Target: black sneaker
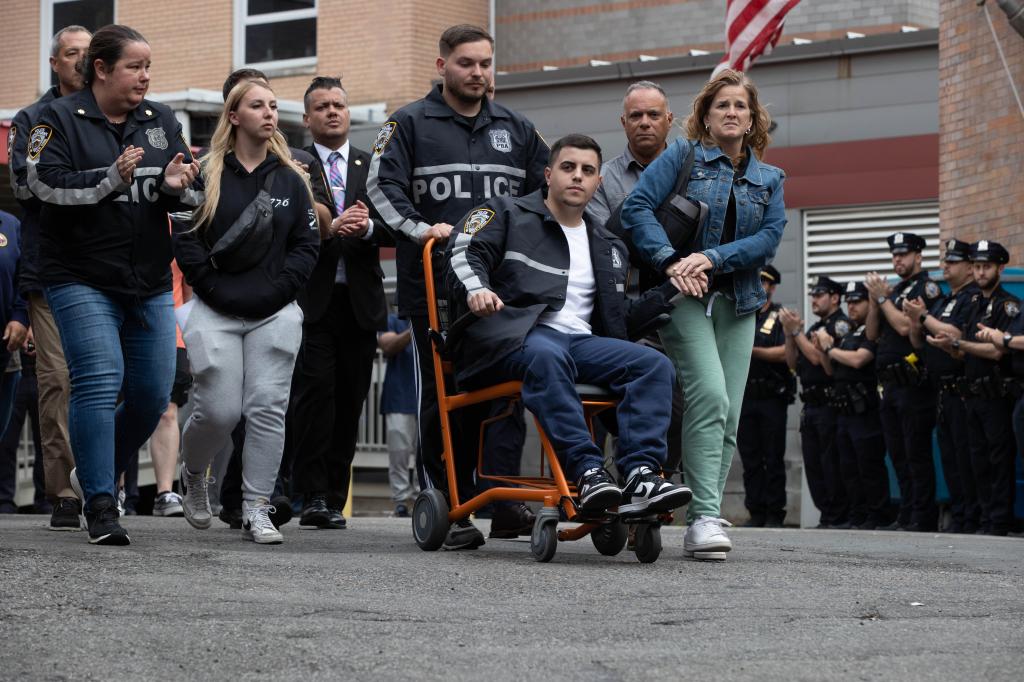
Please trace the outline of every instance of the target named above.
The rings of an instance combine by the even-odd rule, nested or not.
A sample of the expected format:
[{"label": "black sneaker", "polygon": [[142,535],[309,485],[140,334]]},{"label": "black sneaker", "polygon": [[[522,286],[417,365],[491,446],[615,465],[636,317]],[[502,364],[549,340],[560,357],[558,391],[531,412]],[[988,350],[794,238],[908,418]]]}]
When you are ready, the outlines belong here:
[{"label": "black sneaker", "polygon": [[443,545],[444,550],[466,550],[475,549],[486,543],[482,533],[473,524],[468,518],[459,520],[451,524]]},{"label": "black sneaker", "polygon": [[302,510],[299,522],[300,526],[323,528],[329,527],[330,519],[330,512],[326,504],[326,495],[320,494],[315,494],[310,496]]},{"label": "black sneaker", "polygon": [[[280,495],[271,499],[270,502],[274,509],[269,515],[271,522],[278,528],[287,523],[292,519],[293,515],[290,498],[284,495]],[[241,523],[241,510],[239,510],[239,523]]]},{"label": "black sneaker", "polygon": [[604,468],[596,467],[584,472],[578,482],[577,487],[579,498],[579,506],[582,512],[600,512],[617,505],[622,501],[622,491],[615,483],[613,478]]},{"label": "black sneaker", "polygon": [[116,499],[109,495],[99,495],[94,497],[90,508],[86,513],[90,543],[100,545],[114,545],[121,546],[130,544],[130,540],[126,532],[119,524],[118,520],[119,516]]},{"label": "black sneaker", "polygon": [[60,498],[57,504],[53,509],[50,522],[48,527],[52,530],[59,531],[76,531],[81,529],[80,515],[81,511],[81,504],[77,498]]},{"label": "black sneaker", "polygon": [[688,503],[692,497],[692,491],[684,485],[671,483],[647,467],[642,465],[629,480],[621,495],[619,513],[625,515],[641,515],[671,511]]},{"label": "black sneaker", "polygon": [[241,508],[230,509],[223,506],[218,514],[218,518],[232,529],[237,530],[242,528],[243,521]]},{"label": "black sneaker", "polygon": [[524,503],[504,504],[496,505],[492,518],[490,531],[488,537],[500,539],[509,539],[531,535],[535,519],[534,513]]}]

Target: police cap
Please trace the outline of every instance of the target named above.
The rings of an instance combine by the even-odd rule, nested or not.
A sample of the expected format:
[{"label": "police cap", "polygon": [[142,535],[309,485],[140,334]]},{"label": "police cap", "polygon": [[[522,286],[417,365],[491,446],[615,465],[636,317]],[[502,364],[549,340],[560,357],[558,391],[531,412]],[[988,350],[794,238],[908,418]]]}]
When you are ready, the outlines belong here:
[{"label": "police cap", "polygon": [[847,283],[844,294],[844,297],[847,302],[859,301],[868,299],[869,295],[868,289],[864,283],[859,281],[851,281]]},{"label": "police cap", "polygon": [[911,252],[919,252],[923,251],[926,245],[926,241],[921,237],[913,233],[907,232],[898,232],[891,235],[887,238],[889,249],[892,254],[903,254]]},{"label": "police cap", "polygon": [[999,264],[1005,264],[1009,262],[1009,253],[1002,245],[995,241],[981,240],[971,244],[970,248],[969,257],[972,262],[987,262]]},{"label": "police cap", "polygon": [[838,282],[826,276],[819,276],[817,280],[811,288],[810,294],[815,295],[824,293],[841,295],[843,292],[843,286]]},{"label": "police cap", "polygon": [[952,238],[945,241],[945,251],[943,260],[947,262],[960,262],[970,260],[970,244],[966,242]]},{"label": "police cap", "polygon": [[773,266],[769,264],[761,268],[760,273],[760,278],[769,280],[770,283],[775,284],[781,284],[781,276],[778,270]]}]

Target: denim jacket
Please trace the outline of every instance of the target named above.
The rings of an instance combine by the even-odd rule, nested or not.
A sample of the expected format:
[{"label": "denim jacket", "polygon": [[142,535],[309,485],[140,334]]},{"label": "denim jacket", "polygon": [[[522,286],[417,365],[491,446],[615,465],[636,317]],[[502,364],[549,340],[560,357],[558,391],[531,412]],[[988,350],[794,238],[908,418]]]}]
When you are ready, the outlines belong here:
[{"label": "denim jacket", "polygon": [[[717,146],[709,148],[696,142],[694,162],[686,193],[689,198],[706,203],[709,208],[708,220],[699,236],[699,249],[712,263],[711,274],[734,272],[734,295],[737,315],[749,314],[761,307],[766,299],[759,280],[759,270],[774,257],[786,223],[783,193],[784,172],[779,168],[757,161],[749,147],[746,151],[749,161],[744,175],[736,179],[731,161]],[[623,204],[621,215],[623,228],[629,231],[635,246],[659,273],[669,264],[682,256],[671,246],[663,229],[654,216],[654,211],[672,191],[688,150],[689,140],[678,139],[653,161],[642,174],[638,183]],[[729,201],[730,191],[734,191],[736,200],[736,225],[734,241],[720,246],[720,241]]]}]

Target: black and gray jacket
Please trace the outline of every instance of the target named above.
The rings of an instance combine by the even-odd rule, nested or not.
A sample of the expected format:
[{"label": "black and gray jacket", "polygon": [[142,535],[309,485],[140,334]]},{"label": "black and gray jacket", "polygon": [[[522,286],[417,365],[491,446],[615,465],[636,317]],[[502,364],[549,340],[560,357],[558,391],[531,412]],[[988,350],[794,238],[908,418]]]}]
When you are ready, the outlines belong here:
[{"label": "black and gray jacket", "polygon": [[[164,168],[180,152],[188,163],[193,157],[183,138],[180,125],[169,107],[145,99],[128,116],[122,132],[108,121],[99,108],[90,88],[52,101],[42,110],[28,134],[26,153],[27,186],[40,201],[39,279],[43,285],[79,282],[109,293],[139,297],[146,297],[171,290],[171,249],[168,212],[198,206],[202,193],[189,189],[177,194],[164,184]],[[131,182],[126,184],[116,169],[115,161],[129,144],[146,150]]]},{"label": "black and gray jacket", "polygon": [[[223,314],[252,319],[267,318],[295,299],[310,277],[317,260],[320,243],[318,221],[303,179],[287,167],[282,167],[277,156],[272,153],[250,174],[231,152],[225,156],[221,183],[220,200],[210,225],[192,229],[190,223],[175,222],[174,255],[187,282],[204,302]],[[244,272],[228,273],[216,269],[209,259],[210,248],[232,225],[263,187],[268,174],[277,169],[271,188],[274,237],[268,252],[258,266]]]},{"label": "black and gray jacket", "polygon": [[[468,311],[467,295],[486,289],[493,291],[504,302],[504,309],[490,316],[479,318],[467,327],[456,349],[458,380],[469,381],[521,346],[544,312],[560,310],[564,306],[569,280],[570,255],[568,242],[557,220],[552,217],[544,202],[543,189],[519,198],[499,197],[472,211],[454,227],[447,248],[448,263],[446,272],[451,320]],[[629,264],[625,244],[586,213],[585,220],[596,287],[591,324],[592,334],[624,339],[660,314],[672,312],[673,306],[669,301],[676,292],[670,282],[649,291],[635,301],[627,301],[624,291]]]},{"label": "black and gray jacket", "polygon": [[381,129],[375,140],[367,183],[367,193],[375,212],[397,238],[398,302],[400,316],[424,315],[426,311],[422,264],[422,248],[416,239],[432,225],[441,222],[455,225],[471,209],[496,196],[522,196],[544,186],[543,171],[548,159],[548,147],[529,120],[509,109],[486,100],[472,125],[447,105],[439,84],[425,97],[397,111]]},{"label": "black and gray jacket", "polygon": [[23,209],[23,216],[21,222],[21,258],[19,264],[19,290],[23,296],[40,291],[41,287],[38,280],[38,244],[39,218],[42,205],[34,196],[28,187],[26,158],[29,133],[38,117],[50,102],[59,97],[59,86],[53,86],[48,90],[35,102],[19,111],[15,116],[8,134],[8,143],[11,187],[14,195]]}]

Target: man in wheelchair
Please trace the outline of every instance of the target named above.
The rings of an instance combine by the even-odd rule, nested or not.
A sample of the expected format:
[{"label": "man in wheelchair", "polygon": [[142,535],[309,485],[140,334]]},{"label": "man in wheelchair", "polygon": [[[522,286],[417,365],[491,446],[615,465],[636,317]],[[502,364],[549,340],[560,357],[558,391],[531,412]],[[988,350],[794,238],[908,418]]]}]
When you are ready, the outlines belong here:
[{"label": "man in wheelchair", "polygon": [[[474,210],[453,231],[447,247],[447,281],[453,314],[469,309],[479,318],[467,327],[454,345],[455,373],[460,386],[481,386],[509,380],[522,381],[522,403],[537,417],[564,464],[567,477],[576,481],[581,511],[592,515],[617,506],[620,514],[642,516],[669,511],[686,504],[692,496],[689,488],[666,481],[659,473],[664,462],[675,372],[672,364],[662,353],[630,342],[665,320],[679,289],[671,280],[634,301],[626,301],[624,290],[629,262],[624,244],[583,212],[600,182],[601,151],[594,139],[573,133],[554,143],[545,173],[548,188],[519,198],[496,197]],[[623,490],[603,467],[603,456],[588,430],[576,384],[594,384],[608,389],[619,401],[616,411],[619,439],[616,466],[627,479]],[[688,293],[699,294],[700,282],[694,280],[681,283]]]}]

